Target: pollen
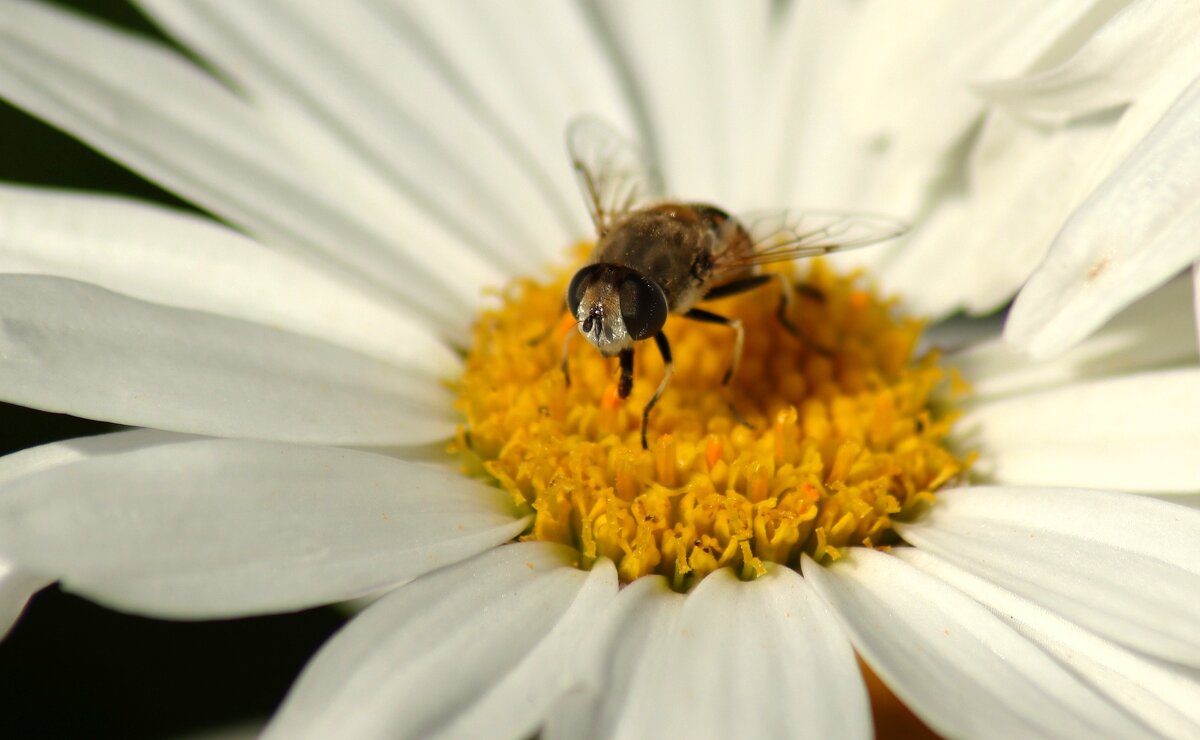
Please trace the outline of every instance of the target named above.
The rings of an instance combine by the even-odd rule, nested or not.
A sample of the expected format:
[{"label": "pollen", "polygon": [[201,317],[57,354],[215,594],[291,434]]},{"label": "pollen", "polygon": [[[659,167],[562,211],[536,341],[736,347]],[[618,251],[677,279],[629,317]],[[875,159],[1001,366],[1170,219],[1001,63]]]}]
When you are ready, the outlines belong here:
[{"label": "pollen", "polygon": [[681,592],[717,568],[732,567],[746,580],[765,572],[765,561],[796,567],[803,552],[821,562],[836,560],[847,546],[885,548],[901,542],[892,527],[934,503],[936,490],[961,478],[970,460],[947,444],[954,418],[952,385],[935,352],[916,354],[923,322],[900,316],[894,301],[880,299],[860,274],[842,275],[813,259],[792,277],[801,287],[790,302],[788,316],[800,337],[788,331],[775,316],[780,297],[774,283],[737,296],[703,304],[704,309],[743,321],[746,343],[740,369],[728,385],[721,384],[734,350],[734,333],[727,327],[671,317],[664,328],[674,352],[675,376],[650,415],[647,450],[640,440],[642,411],[664,374],[663,364],[651,341],[637,345],[632,394],[619,398],[616,360],[605,358],[582,337],[569,344],[570,384],[561,370],[563,340],[577,329],[562,307],[568,272],[551,281],[518,280],[502,291],[498,307],[481,315],[457,390],[462,423],[452,449],[464,455],[467,469],[505,489],[533,519],[523,539],[559,542],[578,549],[584,567],[604,556],[613,560],[624,583],[649,574],[662,574]]}]

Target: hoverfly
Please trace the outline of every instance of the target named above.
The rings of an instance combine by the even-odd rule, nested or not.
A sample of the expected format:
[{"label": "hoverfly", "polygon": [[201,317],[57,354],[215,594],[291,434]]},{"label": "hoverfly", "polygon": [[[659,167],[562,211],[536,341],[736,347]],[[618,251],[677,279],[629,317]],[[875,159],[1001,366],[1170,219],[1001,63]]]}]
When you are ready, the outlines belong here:
[{"label": "hoverfly", "polygon": [[[618,396],[627,398],[632,389],[635,342],[653,338],[664,362],[664,376],[642,412],[641,445],[646,449],[649,414],[668,385],[673,372],[670,344],[662,329],[669,314],[730,327],[735,337],[733,356],[722,382],[727,385],[737,372],[744,346],[744,330],[740,321],[696,307],[699,302],[751,291],[773,280],[783,283],[776,317],[790,333],[811,346],[785,315],[794,288],[783,274],[762,272],[761,265],[820,255],[883,241],[904,234],[906,226],[891,218],[876,215],[775,209],[736,217],[711,204],[668,200],[664,196],[659,178],[638,150],[598,119],[582,117],[569,124],[566,135],[567,150],[598,235],[587,264],[575,274],[567,289],[566,304],[580,331],[605,357],[619,357]],[[562,368],[569,385],[567,350],[573,331],[564,342]]]}]

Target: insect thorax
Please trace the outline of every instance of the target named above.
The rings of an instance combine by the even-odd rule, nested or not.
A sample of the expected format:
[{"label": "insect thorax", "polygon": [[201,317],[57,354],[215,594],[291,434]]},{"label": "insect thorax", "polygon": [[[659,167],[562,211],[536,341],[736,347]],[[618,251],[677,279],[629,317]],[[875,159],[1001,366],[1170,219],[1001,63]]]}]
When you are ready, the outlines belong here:
[{"label": "insect thorax", "polygon": [[659,283],[667,297],[670,310],[677,313],[687,311],[703,294],[712,273],[715,257],[728,247],[730,238],[745,234],[736,221],[716,207],[698,204],[666,203],[631,213],[598,242],[593,254],[593,261],[629,267]]}]

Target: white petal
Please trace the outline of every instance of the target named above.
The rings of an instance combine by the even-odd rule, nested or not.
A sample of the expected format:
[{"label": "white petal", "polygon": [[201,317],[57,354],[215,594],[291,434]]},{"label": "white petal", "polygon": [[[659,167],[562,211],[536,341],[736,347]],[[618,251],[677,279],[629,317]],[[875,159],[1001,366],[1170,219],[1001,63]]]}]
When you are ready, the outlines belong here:
[{"label": "white petal", "polygon": [[[375,199],[360,204],[354,189],[330,180],[321,170],[303,171],[304,157],[291,151],[247,105],[207,75],[165,48],[38,3],[9,0],[0,19],[0,92],[19,105],[65,129],[127,165],[285,251],[406,306],[441,329],[461,331],[482,281],[493,278],[482,266],[471,267],[459,257],[452,238],[426,242],[405,255],[396,251],[396,232],[375,215],[381,208]],[[414,233],[427,234],[414,223]]]},{"label": "white petal", "polygon": [[1056,67],[1032,75],[978,85],[979,92],[992,101],[1012,107],[1023,115],[1057,121],[1125,104],[1135,99],[1151,84],[1166,74],[1180,74],[1189,69],[1195,71],[1195,62],[1200,59],[1200,47],[1194,41],[1200,34],[1200,16],[1191,5],[1168,0],[1147,0],[1130,4],[1108,21],[1069,59]]},{"label": "white petal", "polygon": [[[485,115],[470,114],[525,160],[557,213],[568,213],[574,236],[594,238],[594,229],[583,206],[563,144],[565,124],[582,113],[600,115],[620,131],[635,132],[632,103],[586,6],[554,0],[532,0],[515,4],[490,5],[465,0],[448,0],[435,3],[377,4],[398,28],[402,25],[429,37],[443,64],[452,71],[452,87],[469,107]],[[438,126],[445,127],[449,111],[427,108],[417,111]],[[380,75],[394,77],[391,67],[380,65]],[[478,171],[483,163],[475,162],[470,169]],[[563,247],[558,241],[543,246]]]},{"label": "white petal", "polygon": [[909,708],[940,735],[972,738],[1138,736],[1148,734],[985,607],[942,582],[885,553],[852,547],[842,559],[825,569],[804,555],[802,566],[805,577],[841,618],[858,653]]},{"label": "white petal", "polygon": [[452,352],[429,332],[402,317],[394,305],[335,281],[330,275],[266,247],[215,222],[185,213],[121,198],[0,185],[0,272],[45,274],[85,281],[143,300],[239,318],[314,337],[408,367],[424,369],[442,378],[456,371],[460,364]]},{"label": "white petal", "polygon": [[[507,494],[452,474],[374,454],[337,449],[230,440],[198,440],[86,456],[77,461],[23,476],[0,486],[0,555],[32,571],[61,578],[65,587],[109,606],[162,616],[199,618],[290,610],[342,600],[384,588],[497,545],[522,531]],[[114,443],[104,437],[71,442],[111,449]]]},{"label": "white petal", "polygon": [[1081,486],[1143,492],[1200,492],[1200,456],[1195,454],[1200,436],[1200,369],[1190,368],[1078,383],[1062,387],[973,405],[956,425],[956,433],[981,454],[976,472],[990,480],[1010,484]]},{"label": "white petal", "polygon": [[1047,131],[1021,123],[1005,111],[994,111],[987,119],[970,159],[971,210],[967,216],[969,231],[963,235],[964,244],[957,247],[968,252],[977,276],[962,293],[965,310],[977,313],[996,310],[1008,303],[1043,259],[1054,238],[1073,209],[1094,185],[1089,174],[1096,157],[1110,139],[1119,115],[1096,116]]},{"label": "white petal", "polygon": [[[159,444],[173,443],[190,438],[154,430],[133,430],[89,438],[68,440],[25,449],[0,458],[0,488],[21,477],[94,456]],[[42,588],[52,583],[56,578],[31,573],[12,563],[0,561],[0,636],[7,632],[22,612],[31,596]]]},{"label": "white petal", "polygon": [[1058,353],[1078,342],[1119,310],[1192,263],[1200,253],[1200,242],[1193,238],[1200,225],[1200,151],[1200,79],[1195,79],[1132,151],[1072,214],[1053,244],[1050,252],[1016,299],[1006,329],[1006,339],[1037,358]]},{"label": "white petal", "polygon": [[[618,594],[617,572],[611,561],[601,560],[595,564],[576,598],[559,622],[518,662],[470,706],[465,708],[460,702],[448,708],[450,716],[443,732],[448,736],[465,738],[494,737],[531,737],[544,721],[551,708],[563,694],[586,680],[582,667],[573,657],[581,644],[596,628],[597,617]],[[457,665],[451,671],[456,676],[459,669]]]},{"label": "white petal", "polygon": [[[328,643],[303,673],[265,734],[267,738],[338,737],[372,738],[425,737],[444,734],[457,714],[483,700],[547,640],[556,643],[616,593],[615,574],[610,566],[588,573],[572,567],[576,552],[548,543],[523,543],[501,547],[408,584],[368,608]],[[550,701],[561,688],[551,678],[540,701]],[[522,736],[498,731],[485,735]],[[564,674],[570,669],[560,665],[555,673]]]},{"label": "white petal", "polygon": [[25,449],[0,457],[0,486],[21,477],[89,458],[139,449],[200,439],[189,435],[182,435],[150,429],[137,429],[89,437],[70,439]]},{"label": "white petal", "polygon": [[20,616],[31,597],[40,590],[51,583],[52,579],[29,573],[10,563],[0,560],[0,639],[5,636]]},{"label": "white petal", "polygon": [[[960,148],[984,106],[967,84],[981,76],[1019,73],[1044,56],[1081,19],[1097,13],[1092,3],[1057,0],[1050,2],[923,2],[919,6],[825,2],[790,3],[779,39],[780,57],[769,61],[768,77],[787,76],[782,88],[770,87],[764,110],[764,141],[774,155],[773,165],[787,177],[785,205],[877,210],[915,219],[952,167],[955,148]],[[773,113],[769,95],[790,98],[782,113]],[[851,253],[856,260],[870,261],[882,248]]]},{"label": "white petal", "polygon": [[1080,380],[1108,377],[1194,362],[1198,355],[1198,344],[1192,312],[1193,291],[1190,279],[1180,277],[1147,295],[1120,313],[1098,331],[1055,358],[1035,362],[1015,351],[1000,337],[981,342],[960,352],[947,355],[945,363],[955,366],[972,387],[970,402],[1061,386]]},{"label": "white petal", "polygon": [[1137,717],[1165,737],[1184,737],[1200,735],[1200,681],[1183,669],[1158,662],[1120,647],[1091,633],[1043,608],[970,574],[927,552],[913,548],[895,548],[892,554],[960,590],[982,603],[1106,695],[1118,706]]},{"label": "white petal", "polygon": [[[883,99],[904,97],[903,106],[918,104],[911,131],[895,129],[893,117],[876,112],[868,120],[878,149],[854,208],[868,205],[912,218],[912,232],[897,242],[839,256],[839,262],[865,263],[887,293],[899,293],[911,311],[937,319],[962,309],[978,314],[993,311],[1008,301],[1041,258],[1076,197],[1062,182],[1062,171],[1075,172],[1074,161],[1089,163],[1089,149],[1106,141],[1112,122],[1086,121],[1050,134],[1017,124],[1011,117],[992,110],[978,126],[979,101],[964,93],[966,80],[994,68],[1023,69],[1065,42],[1081,18],[1092,14],[1085,4],[1060,1],[1023,7],[951,2],[950,21],[943,23],[937,4],[922,7],[939,18],[925,23],[930,31],[915,31],[903,42],[918,63],[929,64],[929,55],[951,47],[956,49],[951,65],[932,76],[912,73],[912,83],[895,79],[891,65],[878,65],[875,44],[864,58],[890,81]],[[929,116],[945,120],[955,133],[932,135]],[[857,106],[876,97],[845,83]],[[948,30],[969,39],[962,44],[939,40]],[[894,34],[894,23],[874,29],[877,36]],[[891,12],[904,15],[909,9],[897,5]],[[900,23],[921,23],[920,18],[906,18]],[[859,256],[879,255],[871,262]],[[940,57],[930,68],[945,64]],[[943,99],[953,102],[943,111]],[[926,41],[925,33],[940,37]]]},{"label": "white petal", "polygon": [[665,667],[647,659],[649,652],[670,639],[673,634],[685,597],[671,590],[665,578],[657,575],[638,579],[623,588],[605,610],[595,615],[590,636],[582,641],[577,652],[571,659],[579,664],[578,671],[579,683],[558,702],[550,714],[542,733],[548,738],[604,738],[616,735],[625,717],[626,705],[641,693],[652,690],[663,677]]},{"label": "white petal", "polygon": [[256,324],[138,301],[82,283],[52,277],[0,275],[0,394],[5,400],[39,408],[121,423],[195,433],[336,444],[377,445],[414,443],[449,438],[455,426],[448,392],[433,378],[311,339]]},{"label": "white petal", "polygon": [[1200,644],[1195,641],[1200,612],[1200,512],[1146,497],[1077,489],[974,487],[943,491],[928,514],[915,523],[897,525],[903,538],[1120,644],[1172,661],[1200,666]]},{"label": "white petal", "polygon": [[[957,244],[970,229],[968,218],[970,204],[964,193],[944,193],[936,209],[899,243],[893,246],[881,245],[884,251],[870,268],[870,274],[878,274],[882,292],[901,296],[905,311],[939,320],[959,310],[965,302],[963,286],[970,286],[981,279],[974,263],[973,254],[957,247],[948,250],[947,244]],[[835,255],[834,259],[850,262],[838,265],[844,269],[853,265],[859,252],[869,252],[873,249],[854,250],[843,255]],[[936,269],[937,280],[928,280],[931,269]]]},{"label": "white petal", "polygon": [[[991,312],[1007,302],[1041,259],[1068,212],[1081,195],[1063,181],[1065,174],[1086,173],[1095,149],[1107,141],[1116,113],[1105,120],[1088,120],[1050,132],[1023,125],[1004,112],[990,111],[979,130],[964,135],[956,144],[956,149],[933,163],[918,163],[938,179],[926,197],[933,213],[916,221],[913,232],[893,248],[887,249],[879,267],[884,289],[901,294],[914,311],[937,318],[962,308],[974,313]],[[1000,16],[995,10],[974,10],[976,14],[991,12],[998,17],[985,19],[969,33],[981,33],[983,42],[997,43],[992,34],[1002,39],[999,58],[979,60],[973,68],[959,73],[975,77],[988,68],[1020,69],[1041,60],[1068,41],[1080,23],[1094,22],[1097,9],[1084,3],[1057,2],[1018,11],[1008,19],[1013,26],[997,26]],[[891,187],[901,180],[884,173]],[[959,13],[972,6],[959,3]]]},{"label": "white petal", "polygon": [[[1004,3],[968,2],[923,2],[916,5],[880,3],[871,5],[856,24],[847,48],[838,50],[833,92],[816,115],[834,115],[844,129],[840,139],[850,146],[850,162],[865,149],[871,164],[862,168],[856,204],[827,204],[888,212],[909,219],[918,213],[925,194],[944,176],[945,158],[961,143],[983,109],[982,101],[967,85],[979,77],[1023,71],[1088,7],[1078,2],[1037,2],[1027,0]],[[797,173],[814,181],[811,188],[820,194],[827,171]]]},{"label": "white petal", "polygon": [[868,149],[848,141],[839,117],[829,109],[839,90],[836,77],[846,47],[867,8],[863,5],[824,0],[808,2],[785,4],[782,16],[772,22],[776,34],[765,62],[762,99],[755,104],[760,131],[754,159],[744,165],[760,182],[758,188],[749,190],[747,207],[852,207],[855,190],[874,162]]},{"label": "white petal", "polygon": [[[565,202],[496,135],[494,122],[462,89],[401,8],[350,1],[293,0],[285,3],[161,2],[143,2],[157,19],[243,88],[267,114],[289,128],[296,119],[337,146],[353,168],[365,169],[395,192],[391,200],[410,201],[498,268],[527,272],[540,268],[549,251],[567,247],[569,215],[579,211],[574,198]],[[440,245],[408,242],[414,257],[445,259]],[[559,168],[567,171],[566,157],[560,151]],[[561,131],[552,145],[559,150]]]},{"label": "white petal", "polygon": [[638,674],[639,686],[632,692],[615,734],[633,737],[780,737],[802,733],[816,737],[871,737],[871,722],[865,687],[844,634],[830,613],[797,573],[786,568],[772,568],[770,574],[751,582],[740,582],[729,568],[708,575],[686,598],[671,631],[646,645],[641,659],[649,666]]},{"label": "white petal", "polygon": [[754,116],[745,115],[759,100],[758,54],[766,33],[768,3],[758,0],[739,4],[737,12],[728,11],[728,4],[710,0],[698,3],[687,0],[647,3],[625,0],[595,6],[627,66],[649,124],[649,152],[658,156],[667,185],[674,195],[691,200],[705,200],[743,209],[752,204],[739,201],[738,154],[747,141],[753,141]]}]

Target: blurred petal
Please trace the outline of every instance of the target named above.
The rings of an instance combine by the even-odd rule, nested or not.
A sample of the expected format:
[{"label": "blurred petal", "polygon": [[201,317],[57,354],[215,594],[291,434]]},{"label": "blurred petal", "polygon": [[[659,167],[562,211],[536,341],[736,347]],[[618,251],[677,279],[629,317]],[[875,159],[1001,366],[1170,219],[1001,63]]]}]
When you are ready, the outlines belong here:
[{"label": "blurred petal", "polygon": [[[497,548],[465,562],[428,575],[401,588],[366,609],[324,647],[301,676],[265,734],[267,738],[338,737],[373,738],[422,737],[455,732],[449,726],[465,711],[472,712],[492,701],[507,699],[522,705],[523,728],[492,727],[485,736],[529,736],[537,729],[531,707],[551,702],[564,687],[572,666],[560,662],[567,645],[616,592],[615,570],[605,562],[589,573],[573,567],[576,551],[546,543],[522,543]],[[550,669],[542,685],[525,683],[532,669]]]},{"label": "blurred petal", "polygon": [[864,5],[836,0],[813,0],[782,5],[784,15],[772,22],[776,35],[765,59],[762,99],[754,103],[761,132],[755,146],[755,158],[744,165],[755,176],[744,205],[749,208],[778,207],[851,207],[859,184],[875,163],[869,148],[848,141],[839,116],[830,109],[840,91],[837,78],[846,48],[867,9]]},{"label": "blurred petal", "polygon": [[193,618],[242,615],[297,609],[351,598],[399,583],[433,569],[476,554],[511,538],[525,526],[512,513],[511,496],[458,475],[365,452],[234,440],[186,440],[110,453],[114,440],[102,437],[72,441],[83,449],[82,459],[25,475],[0,486],[0,556],[32,571],[60,578],[65,588],[112,607],[158,616]]},{"label": "blurred petal", "polygon": [[[653,3],[621,0],[595,6],[622,57],[649,124],[648,149],[658,157],[669,191],[682,197],[746,207],[737,197],[739,157],[756,134],[745,127],[754,125],[754,116],[746,116],[760,98],[759,56],[766,30],[768,3],[761,0],[739,3],[735,12],[719,0],[671,0]],[[688,115],[683,112],[707,110],[708,115]],[[680,114],[687,115],[687,125],[680,125]]]},{"label": "blurred petal", "polygon": [[1147,733],[1010,626],[979,603],[946,584],[883,552],[851,547],[842,559],[826,568],[803,556],[803,575],[841,618],[858,653],[898,697],[936,732],[944,736],[982,738],[1038,737],[1143,736]]},{"label": "blurred petal", "polygon": [[[994,310],[1008,301],[1040,263],[1066,219],[1126,157],[1157,121],[1197,68],[1186,54],[1162,52],[1172,62],[1169,70],[1154,61],[1130,73],[1136,78],[1137,101],[1124,112],[1107,99],[1051,126],[1028,124],[1026,110],[991,110],[977,142],[970,144],[969,199],[957,231],[949,240],[957,246],[947,251],[941,234],[931,234],[939,243],[929,244],[920,223],[904,245],[879,251],[894,259],[886,260],[886,288],[904,294],[920,312],[938,317],[961,307],[976,313]],[[1006,29],[1004,36],[1015,39],[1004,47],[1035,53],[1030,70],[1041,70],[1024,79],[1036,79],[1078,52],[1078,59],[1105,48],[1114,39],[1113,28],[1128,36],[1130,18],[1147,15],[1140,3],[1110,19],[1123,3],[1050,3],[1034,15],[1029,30]],[[1154,2],[1159,15],[1190,15],[1183,27],[1195,25],[1195,12]],[[961,279],[941,279],[932,287],[925,278],[932,270],[943,276],[948,258]],[[1188,54],[1200,52],[1187,31],[1167,33],[1172,43],[1192,46]],[[932,201],[935,217],[947,206],[944,181]],[[999,63],[975,70],[984,75],[1000,70]],[[1141,24],[1139,34],[1156,28],[1152,22]],[[888,177],[888,184],[904,186],[902,178]],[[954,173],[953,165],[948,161],[942,178]],[[1039,41],[1021,40],[1032,31]],[[1094,29],[1109,20],[1097,34]]]},{"label": "blurred petal", "polygon": [[[1090,12],[1092,3],[1028,1],[1001,3],[940,0],[915,5],[878,3],[862,15],[846,48],[839,50],[833,90],[825,104],[844,129],[842,140],[854,148],[869,150],[871,165],[863,168],[855,203],[814,203],[887,212],[906,218],[915,217],[927,195],[944,176],[948,156],[977,121],[984,103],[967,85],[980,77],[1021,73],[1037,61],[1044,51]],[[826,171],[797,173],[812,180],[819,194]]]},{"label": "blurred petal", "polygon": [[1017,394],[1063,386],[1080,381],[1110,377],[1196,362],[1199,353],[1195,322],[1190,309],[1193,299],[1192,279],[1181,276],[1147,295],[1120,313],[1098,331],[1056,357],[1036,362],[1015,351],[1000,336],[979,342],[959,352],[947,355],[946,363],[957,368],[973,387],[968,404]]},{"label": "blurred petal", "polygon": [[[594,230],[583,204],[562,142],[566,122],[583,113],[600,115],[622,132],[636,132],[636,119],[610,50],[604,44],[593,18],[585,4],[540,0],[495,5],[464,0],[447,0],[435,3],[376,3],[376,7],[391,20],[394,29],[405,29],[412,38],[427,36],[430,43],[430,62],[446,68],[447,86],[461,97],[469,118],[488,128],[534,175],[544,198],[552,204],[556,213],[566,213],[571,237],[593,237]],[[399,87],[412,99],[414,110],[434,127],[444,127],[455,112],[428,108],[407,79]],[[564,234],[557,232],[544,244],[520,245],[552,259],[560,259]],[[380,74],[394,80],[393,67],[381,65]],[[484,167],[483,161],[472,161],[468,167],[473,173]],[[507,187],[507,181],[497,178],[500,187]],[[317,6],[324,15],[325,4]]]},{"label": "blurred petal", "polygon": [[617,733],[638,737],[780,737],[798,733],[819,737],[871,737],[870,715],[865,688],[847,640],[832,615],[801,577],[790,569],[773,568],[768,576],[742,583],[728,567],[710,574],[688,595],[669,634],[646,644],[641,658],[649,667],[638,672],[639,683],[619,721]]},{"label": "blurred petal", "polygon": [[967,218],[970,227],[960,248],[970,253],[975,276],[969,289],[962,292],[962,306],[974,314],[996,310],[1007,304],[1042,261],[1053,240],[1074,207],[1088,194],[1091,184],[1090,174],[1095,158],[1109,140],[1119,115],[1112,113],[1090,117],[1048,131],[1023,124],[1004,111],[994,111],[988,118],[970,158],[969,169],[971,210]]},{"label": "blurred petal", "polygon": [[897,525],[898,531],[909,542],[1118,643],[1173,662],[1200,667],[1200,645],[1195,641],[1200,609],[1200,512],[1146,497],[1076,489],[973,487],[939,492],[937,504],[917,522]]},{"label": "blurred petal", "polygon": [[1200,77],[1196,78],[1133,150],[1073,214],[1055,240],[1047,257],[1015,300],[1004,336],[1020,349],[1036,357],[1052,356],[1077,343],[1125,306],[1194,262],[1200,253],[1200,242],[1193,237],[1200,229],[1200,159]]},{"label": "blurred petal", "polygon": [[978,91],[991,101],[1011,107],[1022,115],[1059,122],[1067,118],[1083,115],[1131,102],[1165,74],[1177,75],[1179,88],[1187,83],[1186,70],[1195,70],[1200,57],[1200,47],[1194,42],[1200,35],[1200,16],[1191,5],[1170,0],[1144,0],[1130,4],[1106,23],[1069,59],[1051,69],[1027,76],[977,85]]},{"label": "blurred petal", "polygon": [[[571,235],[564,226],[566,209],[561,192],[552,194],[496,134],[494,121],[463,91],[410,21],[394,21],[385,5],[347,0],[331,4],[320,0],[244,3],[144,0],[154,17],[237,83],[269,117],[291,128],[297,121],[320,138],[322,149],[337,150],[336,170],[364,170],[391,191],[389,200],[414,205],[404,220],[433,218],[440,229],[456,237],[442,242],[414,242],[401,221],[396,232],[407,244],[410,259],[436,266],[447,246],[467,245],[496,268],[527,272],[541,268],[549,249],[562,249]],[[382,200],[378,205],[387,210],[374,219],[382,226],[392,219],[393,206]],[[560,168],[569,170],[556,136],[553,149],[560,152]]]},{"label": "blurred petal", "polygon": [[436,377],[446,377],[461,366],[456,356],[437,338],[396,311],[395,306],[336,281],[326,273],[284,255],[212,221],[186,213],[121,198],[0,185],[0,272],[44,274],[88,282],[142,300],[242,319],[323,340],[409,368],[420,368]]},{"label": "blurred petal", "polygon": [[981,452],[976,472],[992,481],[1016,485],[1062,485],[1144,492],[1200,492],[1200,457],[1196,453],[1200,432],[1200,368],[1145,373],[1098,381],[1080,382],[1057,388],[973,405],[956,425],[956,433]]},{"label": "blurred petal", "polygon": [[930,553],[913,548],[894,548],[892,554],[960,590],[983,604],[1094,686],[1106,694],[1111,702],[1137,717],[1164,737],[1186,737],[1200,735],[1200,682],[1185,669],[1159,662],[1117,646],[1034,604],[965,571]]},{"label": "blurred petal", "polygon": [[405,444],[449,438],[455,427],[449,395],[436,379],[308,338],[233,319],[141,302],[83,283],[51,277],[0,275],[0,396],[9,402],[103,420],[202,434],[350,445]]},{"label": "blurred petal", "polygon": [[395,233],[405,233],[412,239],[434,233],[409,219],[405,229],[388,228],[376,199],[361,204],[353,187],[329,179],[319,169],[304,177],[302,156],[288,148],[251,108],[207,75],[166,48],[39,3],[9,0],[0,19],[0,94],[78,137],[157,182],[301,259],[405,306],[440,329],[461,331],[482,282],[498,274],[470,262],[451,237],[419,242],[403,255],[395,249]]},{"label": "blurred petal", "polygon": [[[877,274],[884,293],[902,296],[904,311],[936,320],[942,319],[958,310],[964,302],[965,286],[970,286],[980,279],[974,264],[974,254],[958,247],[962,234],[970,228],[968,220],[970,203],[964,193],[943,196],[937,208],[894,247],[882,247],[887,251],[878,257],[870,269],[872,274]],[[833,255],[842,270],[855,266],[858,252],[869,252],[874,248]],[[932,281],[927,278],[932,265],[936,265],[938,280]],[[950,244],[956,245],[951,250],[946,247]]]}]

